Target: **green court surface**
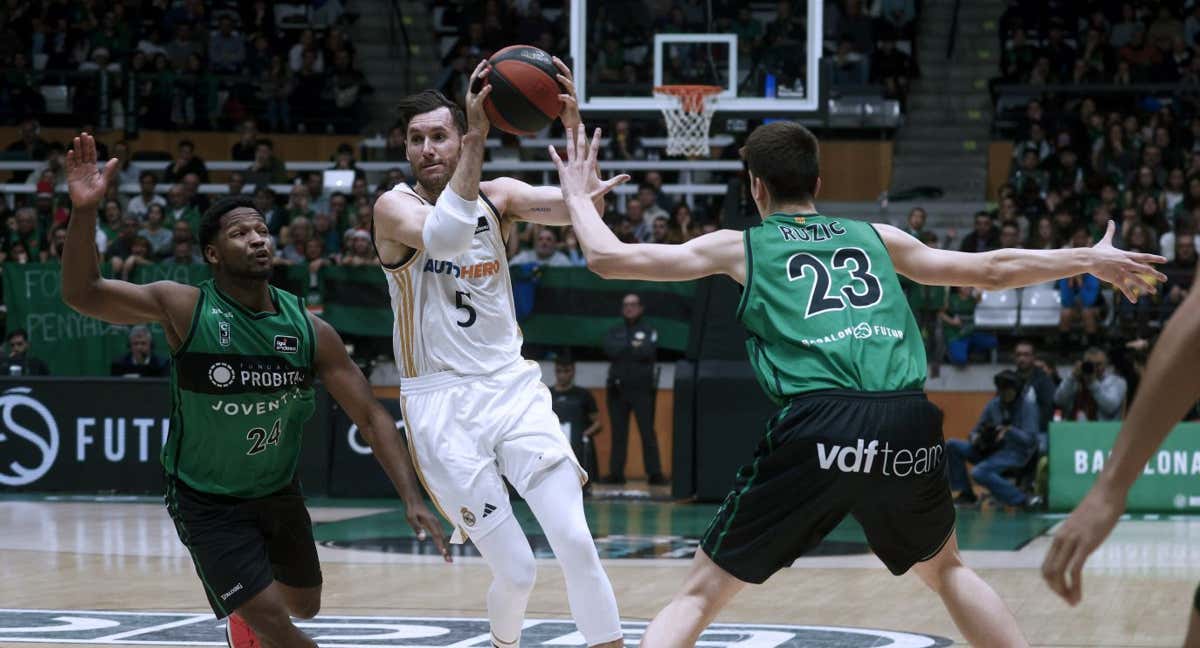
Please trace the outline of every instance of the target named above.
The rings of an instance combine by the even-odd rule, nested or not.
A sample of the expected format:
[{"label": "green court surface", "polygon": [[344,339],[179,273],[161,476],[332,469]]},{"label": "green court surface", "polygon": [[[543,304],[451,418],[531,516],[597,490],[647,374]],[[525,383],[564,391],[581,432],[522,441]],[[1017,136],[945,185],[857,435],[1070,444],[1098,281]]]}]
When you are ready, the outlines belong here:
[{"label": "green court surface", "polygon": [[[718,507],[713,504],[607,500],[586,502],[585,509],[591,530],[603,558],[690,558]],[[957,526],[960,548],[967,550],[1016,551],[1056,523],[1051,516],[994,510],[967,510],[958,510]],[[316,540],[330,545],[366,550],[407,553],[429,553],[429,548],[417,544],[401,509],[319,524],[315,528]],[[848,517],[826,539],[814,555],[834,555],[868,552],[862,529],[854,519]],[[514,513],[529,537],[537,555],[549,558],[550,551],[530,510],[524,502],[515,501]],[[457,553],[471,555],[470,546],[459,549]]]}]

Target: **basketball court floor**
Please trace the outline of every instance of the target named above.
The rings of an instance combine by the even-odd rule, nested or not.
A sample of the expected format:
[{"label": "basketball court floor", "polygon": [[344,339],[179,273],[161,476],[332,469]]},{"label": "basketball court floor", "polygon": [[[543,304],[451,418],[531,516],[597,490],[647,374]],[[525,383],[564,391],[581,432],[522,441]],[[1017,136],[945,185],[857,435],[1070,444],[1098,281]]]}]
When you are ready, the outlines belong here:
[{"label": "basketball court floor", "polygon": [[[189,559],[158,499],[8,496],[0,500],[0,646],[223,645],[222,624],[211,617]],[[1060,517],[987,511],[960,511],[958,530],[967,561],[1001,592],[1035,647],[1146,647],[1180,645],[1200,568],[1200,518],[1141,516],[1124,520],[1085,571],[1085,601],[1071,610],[1041,585],[1038,568]],[[483,597],[489,581],[486,567],[468,546],[459,549],[453,565],[446,565],[413,538],[396,503],[382,500],[314,500],[310,500],[325,578],[322,612],[303,626],[325,647],[419,646],[464,648],[489,645]],[[739,596],[701,641],[702,646],[901,647],[963,645],[940,603],[912,574],[894,579],[863,545],[861,531],[850,521],[838,528],[816,553]],[[677,588],[715,505],[663,501],[593,499],[587,504],[589,520],[621,605],[628,645],[635,645],[645,624]],[[524,636],[524,645],[583,646],[570,621],[561,574],[526,507],[518,502],[517,512],[541,561]]]}]

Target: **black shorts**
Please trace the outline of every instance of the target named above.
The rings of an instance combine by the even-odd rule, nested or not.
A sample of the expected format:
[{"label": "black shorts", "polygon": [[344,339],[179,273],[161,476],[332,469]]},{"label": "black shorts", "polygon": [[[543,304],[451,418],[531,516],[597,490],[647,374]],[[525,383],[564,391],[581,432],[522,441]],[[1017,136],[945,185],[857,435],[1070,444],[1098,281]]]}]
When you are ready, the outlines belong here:
[{"label": "black shorts", "polygon": [[188,549],[213,611],[217,618],[224,618],[277,580],[286,585],[299,588],[317,587],[323,582],[309,515],[297,482],[263,498],[245,499],[199,492],[168,475],[164,498],[180,539]]},{"label": "black shorts", "polygon": [[894,575],[904,574],[913,564],[932,558],[947,541],[954,527],[955,511],[948,486],[941,411],[917,391],[875,393],[832,390],[809,393],[795,399],[772,419],[751,463],[739,470],[736,483],[703,537],[701,548],[718,566],[744,582],[759,583],[811,550],[850,513],[862,525],[871,548]]}]

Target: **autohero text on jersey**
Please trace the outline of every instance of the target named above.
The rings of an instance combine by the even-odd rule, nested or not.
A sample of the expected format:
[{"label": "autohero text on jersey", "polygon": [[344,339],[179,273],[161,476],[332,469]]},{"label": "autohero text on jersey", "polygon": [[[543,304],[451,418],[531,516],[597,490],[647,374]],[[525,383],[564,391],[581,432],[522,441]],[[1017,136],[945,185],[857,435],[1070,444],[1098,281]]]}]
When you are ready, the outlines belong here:
[{"label": "autohero text on jersey", "polygon": [[502,268],[500,260],[485,261],[467,266],[460,266],[450,261],[428,259],[422,271],[430,273],[451,275],[456,278],[482,278],[498,274]]}]

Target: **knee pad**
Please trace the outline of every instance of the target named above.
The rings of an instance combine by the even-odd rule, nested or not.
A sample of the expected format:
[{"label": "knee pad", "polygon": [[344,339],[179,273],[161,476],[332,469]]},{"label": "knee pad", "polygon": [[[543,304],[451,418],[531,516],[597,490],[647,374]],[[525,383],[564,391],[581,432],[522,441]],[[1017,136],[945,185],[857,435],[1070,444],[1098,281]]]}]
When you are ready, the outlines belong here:
[{"label": "knee pad", "polygon": [[536,562],[531,552],[526,556],[513,556],[501,566],[493,567],[495,583],[513,595],[526,595],[531,592],[535,584],[537,572]]}]

